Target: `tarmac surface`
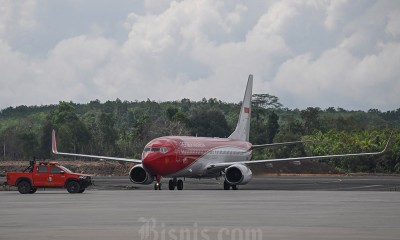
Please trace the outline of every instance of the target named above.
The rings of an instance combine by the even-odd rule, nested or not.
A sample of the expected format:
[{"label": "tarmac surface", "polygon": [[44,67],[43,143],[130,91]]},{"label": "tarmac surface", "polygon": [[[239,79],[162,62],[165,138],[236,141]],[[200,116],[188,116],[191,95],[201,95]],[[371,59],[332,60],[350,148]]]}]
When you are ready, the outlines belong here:
[{"label": "tarmac surface", "polygon": [[185,191],[153,191],[151,186],[139,186],[139,192],[126,178],[114,177],[95,177],[96,185],[82,194],[70,194],[65,190],[39,190],[35,194],[22,195],[15,191],[0,191],[0,239],[97,239],[149,239],[153,240],[182,239],[188,240],[231,239],[399,239],[400,233],[400,178],[387,176],[331,177],[301,177],[282,176],[278,177],[256,177],[249,185],[241,186],[239,191],[222,191],[221,180],[191,180],[185,181]]},{"label": "tarmac surface", "polygon": [[80,194],[69,194],[64,191],[44,191],[31,195],[21,195],[14,191],[0,193],[0,239],[53,239],[183,239],[187,240],[216,239],[399,239],[400,233],[400,192],[374,192],[354,191],[350,192],[324,191],[258,191],[254,190],[244,191],[153,191],[93,190]]},{"label": "tarmac surface", "polygon": [[[373,191],[400,191],[400,175],[368,175],[355,175],[303,175],[284,175],[278,176],[274,175],[260,176],[255,176],[248,184],[239,186],[239,190],[280,190],[311,191]],[[135,184],[130,181],[128,176],[115,177],[99,176],[93,176],[95,186],[92,186],[91,189],[102,190],[148,190],[153,189],[154,184],[146,185]],[[223,179],[185,179],[184,184],[184,190],[219,190],[223,189]],[[168,190],[168,179],[162,179],[162,190]],[[0,185],[5,181],[5,177],[0,177]]]},{"label": "tarmac surface", "polygon": [[[239,190],[276,190],[317,191],[321,190],[326,191],[354,191],[358,190],[367,191],[400,191],[400,176],[389,176],[385,175],[379,176],[374,175],[356,176],[347,176],[337,175],[335,176],[260,176],[254,177],[248,184],[239,186]],[[153,185],[138,185],[131,182],[128,177],[94,177],[95,185],[93,188],[101,190],[128,190],[132,189],[139,190],[148,190],[153,189]],[[223,189],[223,179],[218,180],[212,179],[186,179],[184,183],[184,190],[219,190]],[[162,189],[168,190],[168,179],[162,179]]]}]

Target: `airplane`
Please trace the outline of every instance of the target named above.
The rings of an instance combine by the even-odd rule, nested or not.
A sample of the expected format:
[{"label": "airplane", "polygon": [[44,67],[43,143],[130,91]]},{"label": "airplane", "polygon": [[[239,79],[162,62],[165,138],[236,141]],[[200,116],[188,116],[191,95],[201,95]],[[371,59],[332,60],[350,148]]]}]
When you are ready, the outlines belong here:
[{"label": "airplane", "polygon": [[256,145],[252,145],[249,140],[251,113],[251,101],[252,95],[253,75],[249,75],[237,125],[233,133],[227,138],[194,137],[186,136],[167,136],[156,138],[147,143],[143,150],[141,159],[134,159],[114,157],[91,155],[60,152],[57,151],[55,130],[52,133],[52,152],[57,155],[73,156],[106,160],[112,160],[136,163],[131,169],[129,173],[130,180],[134,183],[139,184],[151,184],[155,181],[154,190],[161,190],[161,178],[170,178],[168,185],[169,190],[183,190],[183,179],[188,178],[225,178],[223,186],[224,190],[232,189],[237,190],[239,185],[243,185],[249,183],[252,178],[252,172],[249,167],[250,164],[289,161],[297,162],[305,160],[328,159],[355,156],[365,156],[378,155],[384,153],[388,148],[391,137],[382,151],[378,152],[344,154],[317,156],[256,160],[251,160],[252,150],[273,146],[301,143],[301,141]]}]

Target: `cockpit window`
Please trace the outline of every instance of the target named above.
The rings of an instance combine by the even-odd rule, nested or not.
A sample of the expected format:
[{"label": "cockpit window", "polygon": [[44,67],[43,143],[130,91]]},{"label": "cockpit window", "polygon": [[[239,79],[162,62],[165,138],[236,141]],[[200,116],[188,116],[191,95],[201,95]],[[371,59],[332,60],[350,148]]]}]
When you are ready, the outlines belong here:
[{"label": "cockpit window", "polygon": [[164,153],[168,152],[168,148],[164,147],[160,148],[154,148],[146,147],[144,150],[144,152],[159,152]]},{"label": "cockpit window", "polygon": [[159,150],[163,153],[165,153],[169,150],[165,147],[164,147]]}]

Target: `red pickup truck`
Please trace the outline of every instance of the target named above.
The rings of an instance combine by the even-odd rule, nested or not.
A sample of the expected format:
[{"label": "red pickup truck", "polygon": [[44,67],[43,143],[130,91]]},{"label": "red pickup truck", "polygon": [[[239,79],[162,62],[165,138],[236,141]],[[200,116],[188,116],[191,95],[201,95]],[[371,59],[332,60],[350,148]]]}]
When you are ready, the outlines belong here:
[{"label": "red pickup truck", "polygon": [[90,175],[74,173],[65,167],[61,166],[54,162],[44,163],[39,163],[37,164],[33,162],[25,171],[21,172],[10,172],[6,174],[6,184],[12,186],[16,186],[21,194],[31,194],[36,192],[38,188],[66,188],[69,193],[83,193],[87,187],[93,184],[92,180]]}]

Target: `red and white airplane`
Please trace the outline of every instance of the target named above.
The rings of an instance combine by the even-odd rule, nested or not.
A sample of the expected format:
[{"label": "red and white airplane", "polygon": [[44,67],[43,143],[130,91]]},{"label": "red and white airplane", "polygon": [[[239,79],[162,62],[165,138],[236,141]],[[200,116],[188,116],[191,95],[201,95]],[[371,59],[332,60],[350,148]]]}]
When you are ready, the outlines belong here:
[{"label": "red and white airplane", "polygon": [[130,162],[137,163],[129,172],[130,179],[133,183],[140,184],[150,184],[155,181],[154,189],[161,190],[161,178],[171,178],[169,181],[169,189],[173,191],[176,187],[179,191],[183,189],[183,183],[182,178],[212,178],[225,177],[224,188],[226,190],[232,189],[237,190],[239,185],[247,184],[252,178],[252,172],[247,165],[258,163],[267,163],[281,161],[295,161],[319,159],[325,159],[354,156],[358,156],[377,155],[385,152],[389,144],[390,138],[383,151],[379,152],[348,154],[317,156],[276,159],[256,160],[251,160],[252,150],[272,146],[299,143],[297,142],[292,142],[257,145],[253,145],[249,142],[249,138],[251,114],[251,104],[253,76],[249,75],[248,81],[244,97],[238,122],[235,131],[227,138],[188,137],[184,136],[168,136],[157,138],[149,142],[145,147],[142,154],[142,159],[132,159],[80,154],[57,152],[55,132],[53,129],[52,138],[52,152],[58,155],[62,155],[83,157]]}]

